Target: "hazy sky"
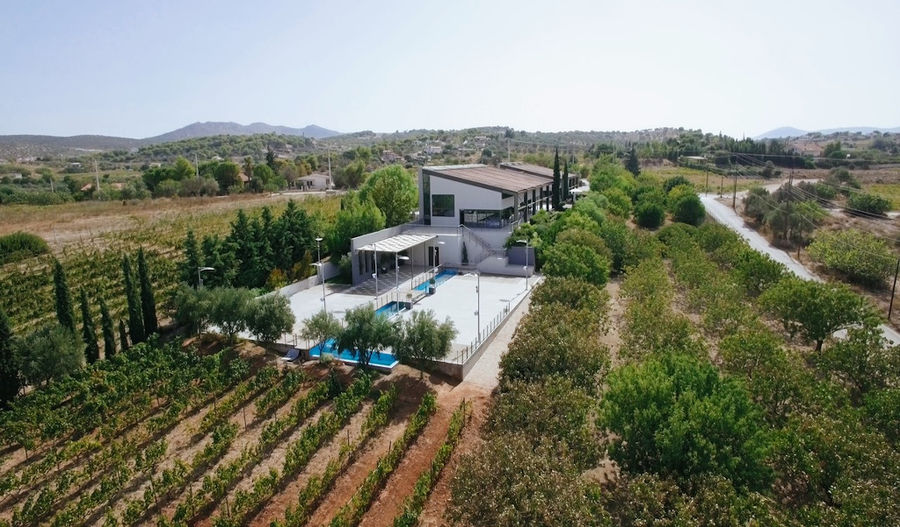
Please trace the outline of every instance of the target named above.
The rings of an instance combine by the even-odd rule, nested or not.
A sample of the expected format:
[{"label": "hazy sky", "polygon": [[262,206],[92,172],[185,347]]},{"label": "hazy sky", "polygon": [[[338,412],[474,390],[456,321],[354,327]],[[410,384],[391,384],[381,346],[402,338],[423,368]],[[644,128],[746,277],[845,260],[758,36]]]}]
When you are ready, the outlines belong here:
[{"label": "hazy sky", "polygon": [[900,127],[900,1],[766,1],[738,2],[548,1],[305,1],[1,0],[0,5],[0,134],[27,133],[66,135],[89,133],[135,137],[153,136],[196,121],[264,122],[298,127],[313,123],[343,132],[506,125],[531,131],[590,130],[631,130],[675,125],[750,137],[784,124],[809,129],[856,125]]}]

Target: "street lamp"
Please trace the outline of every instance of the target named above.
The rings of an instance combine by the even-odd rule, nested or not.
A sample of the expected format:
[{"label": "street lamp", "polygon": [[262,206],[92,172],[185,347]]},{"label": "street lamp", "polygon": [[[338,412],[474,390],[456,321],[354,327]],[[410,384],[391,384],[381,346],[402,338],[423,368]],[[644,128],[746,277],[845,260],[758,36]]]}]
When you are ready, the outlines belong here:
[{"label": "street lamp", "polygon": [[525,291],[528,292],[528,266],[529,244],[529,239],[520,239],[515,242],[520,243],[524,243],[526,250],[524,271],[525,277]]},{"label": "street lamp", "polygon": [[207,271],[214,271],[215,269],[211,267],[198,267],[197,271],[198,277],[198,289],[203,287],[203,284],[202,277],[201,273]]},{"label": "street lamp", "polygon": [[475,273],[471,273],[467,273],[466,276],[470,276],[473,274],[476,276],[476,286],[477,308],[475,312],[477,325],[477,341],[481,342],[480,319],[480,273],[476,271]]},{"label": "street lamp", "polygon": [[316,237],[315,240],[317,244],[317,260],[318,260],[316,265],[320,274],[320,278],[322,285],[322,294],[323,309],[327,314],[326,298],[325,279],[323,265],[321,261],[320,244],[323,239],[322,237]]},{"label": "street lamp", "polygon": [[378,271],[379,271],[378,267],[377,246],[377,242],[373,242],[374,256],[373,255],[374,263],[374,271],[373,276],[375,279],[375,293],[376,301],[377,303],[378,291]]}]

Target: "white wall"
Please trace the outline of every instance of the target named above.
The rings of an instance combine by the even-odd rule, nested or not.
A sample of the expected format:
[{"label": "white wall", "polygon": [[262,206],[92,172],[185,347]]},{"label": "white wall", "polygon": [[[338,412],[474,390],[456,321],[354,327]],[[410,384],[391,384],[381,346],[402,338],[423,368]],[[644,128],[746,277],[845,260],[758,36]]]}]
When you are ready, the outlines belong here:
[{"label": "white wall", "polygon": [[442,217],[434,216],[432,211],[431,224],[437,226],[457,227],[459,223],[459,210],[468,209],[499,210],[503,209],[501,196],[500,192],[486,189],[479,187],[442,178],[431,174],[430,179],[430,192],[432,196],[436,194],[451,194],[455,196],[454,203],[454,217]]}]

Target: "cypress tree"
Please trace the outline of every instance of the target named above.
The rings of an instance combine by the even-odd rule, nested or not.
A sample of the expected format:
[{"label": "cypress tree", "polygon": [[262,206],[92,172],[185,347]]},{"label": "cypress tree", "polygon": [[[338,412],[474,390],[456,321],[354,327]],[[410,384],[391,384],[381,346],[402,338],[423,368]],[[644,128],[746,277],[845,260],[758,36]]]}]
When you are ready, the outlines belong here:
[{"label": "cypress tree", "polygon": [[90,312],[86,291],[82,289],[80,295],[80,304],[82,320],[82,338],[85,344],[85,357],[88,363],[92,364],[99,359],[99,347],[95,327]]},{"label": "cypress tree", "polygon": [[13,337],[8,318],[2,308],[0,308],[0,409],[4,409],[8,407],[10,402],[14,400],[20,389],[20,378],[14,356],[13,349]]},{"label": "cypress tree", "polygon": [[112,320],[105,300],[101,297],[100,302],[101,323],[104,345],[104,354],[107,359],[116,354],[115,330],[114,325]]},{"label": "cypress tree", "polygon": [[135,344],[145,341],[145,336],[142,315],[139,298],[139,293],[135,283],[130,262],[127,256],[123,256],[122,268],[123,270],[124,284],[128,310],[128,326],[131,344]]},{"label": "cypress tree", "polygon": [[76,325],[74,311],[65,273],[64,269],[58,260],[54,260],[54,281],[55,299],[57,318],[61,325],[67,328],[74,333]]},{"label": "cypress tree", "polygon": [[128,337],[124,321],[121,318],[119,321],[118,328],[121,350],[122,352],[126,351],[129,347]]},{"label": "cypress tree", "polygon": [[196,288],[198,285],[198,270],[202,265],[196,239],[192,230],[188,230],[184,244],[184,254],[185,260],[182,262],[180,271],[181,275],[181,280],[191,286]]},{"label": "cypress tree", "polygon": [[144,251],[141,247],[138,252],[138,271],[139,277],[141,306],[144,329],[147,336],[157,332],[158,326],[157,315],[155,301],[147,263]]},{"label": "cypress tree", "polygon": [[570,184],[569,177],[568,160],[566,160],[564,164],[564,170],[562,180],[562,202],[568,202],[570,195],[569,186]]},{"label": "cypress tree", "polygon": [[552,208],[557,211],[562,210],[562,207],[560,199],[560,194],[561,180],[558,147],[555,153],[553,168],[553,178],[551,200]]},{"label": "cypress tree", "polygon": [[640,173],[640,166],[638,157],[634,146],[632,146],[627,156],[625,164],[625,168],[635,176],[638,176]]}]

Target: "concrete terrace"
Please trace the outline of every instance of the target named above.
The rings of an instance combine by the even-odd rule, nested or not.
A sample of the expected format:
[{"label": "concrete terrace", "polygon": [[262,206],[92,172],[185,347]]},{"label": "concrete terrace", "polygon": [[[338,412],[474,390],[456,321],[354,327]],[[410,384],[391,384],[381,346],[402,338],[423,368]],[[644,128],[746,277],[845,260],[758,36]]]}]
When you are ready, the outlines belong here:
[{"label": "concrete terrace", "polygon": [[[449,318],[454,324],[458,332],[446,361],[459,362],[467,358],[466,352],[478,339],[478,306],[480,297],[480,326],[483,338],[504,320],[505,314],[515,309],[526,293],[526,282],[524,277],[485,275],[478,277],[473,273],[453,275],[437,286],[435,295],[423,295],[421,291],[413,291],[418,299],[411,311],[400,312],[401,319],[412,317],[412,311],[432,310],[439,322]],[[326,308],[341,321],[347,310],[370,302],[377,308],[391,301],[407,301],[411,277],[413,286],[427,281],[434,271],[413,274],[401,267],[399,291],[395,289],[394,273],[390,272],[380,276],[377,301],[374,292],[374,278],[351,288],[326,284]],[[289,297],[290,306],[297,319],[291,335],[285,335],[284,343],[307,349],[312,345],[299,337],[305,320],[322,309],[322,289],[320,285],[297,293]],[[529,289],[535,287],[538,277],[528,279]],[[480,295],[476,290],[476,286],[480,281]]]}]

